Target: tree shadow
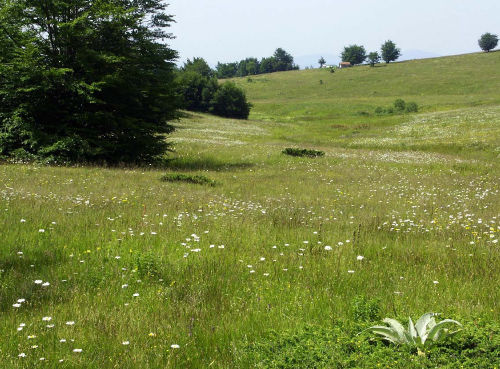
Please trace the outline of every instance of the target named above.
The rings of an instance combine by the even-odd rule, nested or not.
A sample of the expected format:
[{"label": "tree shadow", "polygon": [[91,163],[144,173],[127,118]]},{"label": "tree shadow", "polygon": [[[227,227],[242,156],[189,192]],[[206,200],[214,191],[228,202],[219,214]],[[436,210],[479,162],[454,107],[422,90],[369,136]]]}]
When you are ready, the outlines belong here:
[{"label": "tree shadow", "polygon": [[197,170],[220,171],[228,171],[251,168],[255,165],[253,163],[240,161],[241,162],[228,162],[209,157],[203,158],[176,158],[168,159],[164,161],[161,167],[164,169],[181,170]]}]

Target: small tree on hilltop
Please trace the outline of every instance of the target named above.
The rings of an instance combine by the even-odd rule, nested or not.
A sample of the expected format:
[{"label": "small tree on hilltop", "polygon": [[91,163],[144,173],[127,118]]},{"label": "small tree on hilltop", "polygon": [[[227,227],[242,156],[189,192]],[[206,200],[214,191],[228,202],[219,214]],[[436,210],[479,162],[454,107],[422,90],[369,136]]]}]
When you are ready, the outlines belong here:
[{"label": "small tree on hilltop", "polygon": [[320,66],[320,68],[324,68],[323,67],[326,63],[325,59],[322,57],[318,60],[318,62]]},{"label": "small tree on hilltop", "polygon": [[498,43],[498,36],[490,33],[484,33],[478,41],[480,47],[483,51],[488,52],[496,47]]},{"label": "small tree on hilltop", "polygon": [[389,63],[396,60],[400,57],[401,53],[400,49],[396,47],[395,43],[389,40],[388,40],[381,46],[382,58],[386,63]]},{"label": "small tree on hilltop", "polygon": [[345,62],[349,62],[353,65],[359,64],[363,63],[366,58],[366,51],[364,47],[365,46],[355,45],[350,45],[345,47],[341,55],[341,59]]},{"label": "small tree on hilltop", "polygon": [[371,67],[374,67],[375,64],[380,62],[380,54],[379,56],[378,52],[371,52],[370,54],[369,52],[368,59]]}]

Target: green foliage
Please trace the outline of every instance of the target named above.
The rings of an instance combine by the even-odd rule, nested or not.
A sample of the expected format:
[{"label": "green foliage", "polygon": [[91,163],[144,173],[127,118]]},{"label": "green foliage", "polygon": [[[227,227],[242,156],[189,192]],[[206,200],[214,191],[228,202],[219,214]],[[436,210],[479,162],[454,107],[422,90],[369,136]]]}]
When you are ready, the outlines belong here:
[{"label": "green foliage", "polygon": [[402,99],[396,99],[394,102],[394,108],[398,111],[404,111],[406,107],[406,104],[404,100]]},{"label": "green foliage", "polygon": [[216,66],[216,72],[217,78],[223,79],[226,78],[231,78],[235,76],[236,76],[238,70],[239,64],[237,63],[221,63],[219,62]]},{"label": "green foliage", "polygon": [[262,58],[260,64],[259,70],[259,74],[271,73],[275,71],[274,69],[275,61],[274,57],[269,57],[265,58]]},{"label": "green foliage", "polygon": [[388,326],[377,325],[369,328],[365,331],[373,332],[381,336],[385,340],[397,344],[402,344],[416,346],[422,348],[430,346],[440,340],[444,340],[450,335],[458,331],[449,332],[449,327],[454,326],[463,327],[460,323],[454,320],[448,319],[444,319],[437,324],[434,317],[439,314],[431,313],[426,313],[421,316],[414,325],[412,318],[409,318],[408,329],[405,329],[401,323],[394,319],[388,318],[382,319]]},{"label": "green foliage", "polygon": [[243,119],[247,119],[251,108],[251,104],[247,102],[245,93],[233,83],[227,82],[221,85],[213,74],[208,65],[202,58],[194,58],[192,62],[188,60],[183,69],[178,73],[177,80],[178,91],[183,100],[183,106],[186,110],[201,112],[210,112],[216,115],[227,117]]},{"label": "green foliage", "polygon": [[406,109],[405,111],[409,113],[416,112],[418,112],[418,104],[415,102],[409,102],[407,103],[406,104]]},{"label": "green foliage", "polygon": [[368,54],[368,58],[370,66],[373,67],[375,66],[375,64],[379,63],[381,58],[380,59],[380,54],[379,56],[378,52],[371,52]]},{"label": "green foliage", "polygon": [[376,299],[369,299],[363,296],[358,296],[353,299],[352,305],[352,316],[354,321],[361,322],[368,321],[372,321],[380,319],[380,301]]},{"label": "green foliage", "polygon": [[325,153],[322,151],[305,149],[293,148],[286,148],[281,152],[284,154],[292,156],[303,157],[311,157],[311,158],[324,156]]},{"label": "green foliage", "polygon": [[366,53],[364,46],[356,45],[348,45],[350,46],[346,46],[341,54],[341,59],[345,62],[349,62],[353,65],[360,64],[364,62],[367,56]]},{"label": "green foliage", "polygon": [[281,48],[277,48],[273,56],[274,60],[273,71],[282,71],[295,70],[299,67],[295,65],[293,57],[283,49]]},{"label": "green foliage", "polygon": [[241,77],[243,77],[249,75],[254,75],[259,73],[259,61],[255,58],[247,58],[245,59],[240,61],[237,68],[236,75],[236,76]]},{"label": "green foliage", "polygon": [[243,77],[249,75],[254,75],[282,71],[295,70],[300,68],[294,64],[293,57],[282,48],[277,48],[273,56],[262,58],[260,62],[255,58],[250,57],[242,60],[240,62],[226,63],[218,63],[216,67],[216,73],[218,78],[222,78]]},{"label": "green foliage", "polygon": [[215,181],[212,180],[204,176],[200,175],[189,175],[177,173],[173,173],[171,174],[166,174],[161,177],[161,180],[165,182],[182,182],[194,184],[206,185],[215,186]]},{"label": "green foliage", "polygon": [[494,34],[488,33],[486,33],[482,35],[478,41],[480,48],[484,51],[488,52],[496,47],[498,43],[498,36]]},{"label": "green foliage", "polygon": [[30,0],[3,2],[0,8],[0,125],[0,154],[10,157],[33,158],[48,161],[130,162],[149,161],[163,154],[167,147],[163,135],[171,132],[174,128],[166,122],[176,117],[177,100],[173,86],[174,72],[173,61],[178,54],[161,41],[172,38],[165,30],[173,20],[165,12],[167,6],[158,0],[88,2],[83,0],[50,0],[43,2]]},{"label": "green foliage", "polygon": [[323,67],[326,63],[325,59],[322,57],[318,60],[318,62],[320,66],[320,68],[324,68]]},{"label": "green foliage", "polygon": [[247,119],[250,112],[251,104],[247,102],[246,96],[244,91],[232,82],[225,82],[216,90],[210,103],[209,111],[214,114],[224,117],[243,119]]},{"label": "green foliage", "polygon": [[396,60],[400,57],[401,53],[400,49],[396,47],[395,43],[393,41],[387,40],[381,47],[381,56],[383,60],[387,63],[389,63]]},{"label": "green foliage", "polygon": [[469,324],[457,335],[450,336],[448,340],[438,342],[427,349],[425,356],[418,356],[416,347],[407,345],[393,346],[381,341],[370,341],[355,333],[361,328],[360,324],[343,321],[335,321],[331,327],[327,328],[314,325],[307,325],[293,330],[271,331],[254,342],[247,342],[243,352],[242,366],[260,368],[276,368],[285,369],[306,368],[359,368],[370,369],[379,367],[401,369],[429,369],[438,367],[472,369],[489,369],[500,366],[500,326],[496,323]]},{"label": "green foliage", "polygon": [[203,58],[199,57],[194,57],[193,60],[187,59],[182,68],[183,72],[193,72],[197,73],[206,78],[210,78],[214,76],[215,74],[208,64]]},{"label": "green foliage", "polygon": [[386,114],[391,115],[389,114],[400,113],[398,114],[405,113],[411,113],[418,112],[418,104],[415,102],[410,102],[406,103],[403,99],[396,99],[394,102],[392,107],[384,108],[379,106],[375,108],[375,114],[379,115]]},{"label": "green foliage", "polygon": [[179,94],[183,100],[183,108],[189,110],[194,111],[205,112],[209,110],[211,101],[218,87],[218,80],[214,77],[208,77],[194,71],[189,70],[179,73],[177,80],[177,84],[179,89]]}]

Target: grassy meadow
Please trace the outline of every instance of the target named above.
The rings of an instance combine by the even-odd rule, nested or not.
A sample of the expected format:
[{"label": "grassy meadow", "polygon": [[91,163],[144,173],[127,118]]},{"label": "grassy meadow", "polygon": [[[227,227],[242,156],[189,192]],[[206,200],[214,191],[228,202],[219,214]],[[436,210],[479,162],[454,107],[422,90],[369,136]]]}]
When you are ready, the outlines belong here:
[{"label": "grassy meadow", "polygon": [[[33,164],[3,164],[0,168],[0,238],[0,368],[436,368],[498,368],[500,351],[500,180],[500,51],[398,63],[371,68],[364,66],[334,72],[319,69],[270,74],[235,80],[255,105],[247,122],[187,112],[169,139],[175,147],[166,168],[49,167]],[[387,316],[406,320],[430,311],[464,323],[464,330],[423,357],[407,348],[388,346],[371,335],[358,333]],[[376,107],[390,107],[397,98],[418,103],[420,112],[408,114],[375,114]],[[286,146],[322,150],[324,158],[295,158],[280,153]],[[162,175],[175,173],[206,177],[214,183],[185,183],[183,175],[161,181]]]}]

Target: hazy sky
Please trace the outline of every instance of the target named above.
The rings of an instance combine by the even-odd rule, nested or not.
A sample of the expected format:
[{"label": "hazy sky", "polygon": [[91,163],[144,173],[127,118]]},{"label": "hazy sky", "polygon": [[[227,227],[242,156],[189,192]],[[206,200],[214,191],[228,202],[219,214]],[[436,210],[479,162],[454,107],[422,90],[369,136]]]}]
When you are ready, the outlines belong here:
[{"label": "hazy sky", "polygon": [[167,11],[175,16],[176,23],[170,28],[176,39],[169,44],[179,52],[181,61],[194,56],[202,56],[210,63],[234,61],[251,56],[257,57],[270,56],[277,47],[282,47],[295,57],[313,54],[340,54],[343,46],[353,43],[364,45],[367,51],[379,50],[381,43],[388,39],[392,40],[403,50],[421,50],[441,55],[445,55],[479,51],[477,40],[482,33],[488,32],[500,34],[500,0],[331,0],[166,0],[170,5]]}]

